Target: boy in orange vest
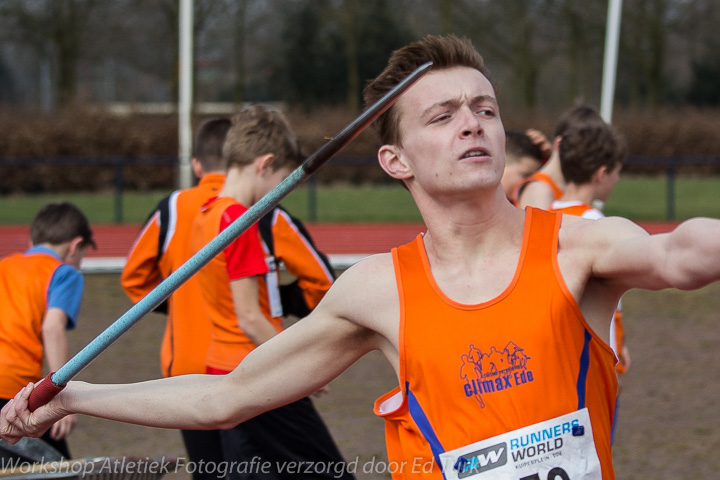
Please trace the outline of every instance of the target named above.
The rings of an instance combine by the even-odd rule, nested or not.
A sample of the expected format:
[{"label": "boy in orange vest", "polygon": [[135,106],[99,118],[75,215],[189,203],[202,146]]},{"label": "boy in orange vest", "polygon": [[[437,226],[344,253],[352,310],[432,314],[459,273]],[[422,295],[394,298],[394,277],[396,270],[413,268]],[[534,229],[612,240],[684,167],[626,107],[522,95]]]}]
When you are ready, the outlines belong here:
[{"label": "boy in orange vest", "polygon": [[[30,227],[31,248],[23,253],[16,253],[0,260],[0,405],[4,405],[14,396],[14,392],[29,382],[36,382],[43,378],[43,357],[50,371],[56,371],[69,359],[66,330],[75,329],[85,281],[78,268],[89,246],[95,247],[92,231],[84,214],[74,204],[63,202],[47,204],[39,211]],[[65,439],[76,425],[75,415],[59,420],[42,438],[66,458],[71,457]]]}]

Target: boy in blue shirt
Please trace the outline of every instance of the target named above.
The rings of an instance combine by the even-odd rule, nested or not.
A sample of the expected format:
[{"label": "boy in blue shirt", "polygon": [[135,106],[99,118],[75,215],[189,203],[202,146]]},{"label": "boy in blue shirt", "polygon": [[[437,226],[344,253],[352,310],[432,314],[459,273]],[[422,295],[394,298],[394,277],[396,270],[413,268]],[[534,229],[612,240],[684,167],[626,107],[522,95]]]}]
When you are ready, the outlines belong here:
[{"label": "boy in blue shirt", "polygon": [[[46,204],[33,220],[30,231],[32,247],[24,253],[13,254],[0,260],[0,405],[7,403],[18,389],[30,382],[35,382],[44,377],[42,369],[44,358],[50,371],[56,371],[69,359],[66,331],[75,328],[85,282],[78,268],[89,246],[95,247],[91,229],[84,214],[74,204],[63,202]],[[70,457],[65,439],[75,426],[76,418],[71,416],[57,422],[42,438],[66,458]]]}]

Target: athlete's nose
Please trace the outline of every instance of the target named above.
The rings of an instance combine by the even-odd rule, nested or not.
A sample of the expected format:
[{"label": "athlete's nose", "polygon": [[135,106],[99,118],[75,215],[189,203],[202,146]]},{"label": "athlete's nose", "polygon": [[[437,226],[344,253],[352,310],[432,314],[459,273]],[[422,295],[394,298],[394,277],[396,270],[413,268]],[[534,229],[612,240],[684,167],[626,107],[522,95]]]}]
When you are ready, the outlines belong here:
[{"label": "athlete's nose", "polygon": [[462,135],[463,137],[468,136],[477,135],[481,134],[483,130],[481,122],[478,115],[474,112],[470,106],[463,106],[460,110],[460,115],[462,115],[463,123],[462,122],[463,128]]}]

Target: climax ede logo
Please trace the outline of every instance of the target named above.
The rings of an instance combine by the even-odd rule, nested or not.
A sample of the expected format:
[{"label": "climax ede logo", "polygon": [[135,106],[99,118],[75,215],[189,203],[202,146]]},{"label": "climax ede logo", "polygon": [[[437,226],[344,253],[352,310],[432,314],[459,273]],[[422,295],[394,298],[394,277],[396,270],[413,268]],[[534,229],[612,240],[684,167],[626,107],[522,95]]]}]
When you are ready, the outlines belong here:
[{"label": "climax ede logo", "polygon": [[460,377],[464,382],[463,389],[466,396],[475,398],[483,409],[486,405],[481,395],[502,391],[534,381],[533,372],[528,369],[528,361],[531,357],[520,347],[511,340],[502,351],[492,346],[487,354],[482,351],[473,344],[469,346],[468,353],[461,355]]},{"label": "climax ede logo", "polygon": [[460,456],[455,463],[454,467],[458,472],[458,478],[465,478],[479,474],[502,466],[507,463],[507,443],[502,443],[481,449],[471,453]]}]

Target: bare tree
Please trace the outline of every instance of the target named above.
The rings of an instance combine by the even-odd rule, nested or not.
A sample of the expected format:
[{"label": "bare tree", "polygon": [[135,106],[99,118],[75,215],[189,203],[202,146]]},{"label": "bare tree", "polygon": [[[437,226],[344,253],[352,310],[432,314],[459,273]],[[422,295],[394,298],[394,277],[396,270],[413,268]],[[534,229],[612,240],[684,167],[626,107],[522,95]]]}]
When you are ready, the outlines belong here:
[{"label": "bare tree", "polygon": [[630,82],[629,97],[631,104],[640,104],[644,99],[651,107],[659,104],[662,86],[662,77],[665,47],[667,35],[666,24],[668,9],[668,0],[637,0],[623,5],[623,24],[621,40],[621,53],[626,55],[626,66],[630,73],[629,78]]},{"label": "bare tree", "polygon": [[84,35],[98,0],[3,0],[0,4],[0,12],[13,23],[18,39],[32,46],[40,58],[50,59],[56,73],[55,89],[56,97],[62,106],[74,100],[77,89],[77,66],[85,40]]},{"label": "bare tree", "polygon": [[360,99],[358,93],[360,89],[358,47],[358,36],[356,22],[359,16],[358,11],[358,0],[343,0],[340,10],[339,9],[341,23],[345,36],[346,83],[346,104],[348,109],[352,112],[360,111]]},{"label": "bare tree", "polygon": [[459,29],[481,46],[486,56],[507,66],[511,73],[514,96],[520,99],[523,106],[532,109],[537,105],[537,86],[540,73],[547,58],[546,47],[542,39],[541,22],[544,12],[542,0],[506,0],[501,2],[465,0],[456,11],[455,22]]},{"label": "bare tree", "polygon": [[[172,44],[174,61],[173,64],[173,70],[170,74],[172,88],[171,89],[173,98],[177,98],[179,83],[179,73],[178,69],[179,59],[179,43],[177,40],[179,37],[179,2],[176,0],[154,0],[153,4],[162,12],[170,36],[176,40]],[[193,30],[194,44],[197,44],[197,38],[211,23],[227,13],[228,4],[222,0],[194,0],[193,25]],[[195,77],[197,67],[194,63],[193,68],[193,77]]]},{"label": "bare tree", "polygon": [[248,1],[244,0],[240,0],[235,3],[234,20],[234,29],[235,75],[233,86],[233,100],[236,104],[240,104],[244,99],[244,89],[246,78],[246,61],[247,27],[248,23],[247,19]]},{"label": "bare tree", "polygon": [[439,12],[440,24],[441,25],[440,30],[442,34],[447,34],[452,33],[453,19],[453,9],[455,1],[453,0],[436,0],[438,12]]}]

